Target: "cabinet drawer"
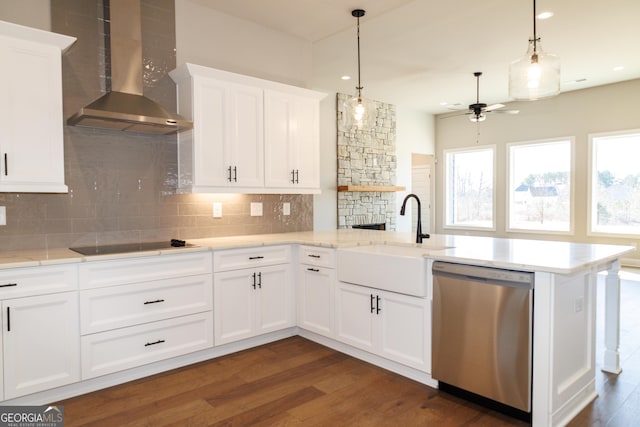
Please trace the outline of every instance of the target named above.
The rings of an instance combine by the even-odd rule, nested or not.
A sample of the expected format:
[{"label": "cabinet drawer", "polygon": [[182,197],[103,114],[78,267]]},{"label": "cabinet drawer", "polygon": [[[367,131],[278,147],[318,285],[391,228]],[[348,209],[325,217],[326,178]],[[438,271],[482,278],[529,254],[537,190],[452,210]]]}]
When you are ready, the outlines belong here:
[{"label": "cabinet drawer", "polygon": [[308,246],[299,246],[299,263],[331,268],[335,268],[335,249],[322,247]]},{"label": "cabinet drawer", "polygon": [[212,347],[213,343],[213,326],[212,311],[115,330],[94,334],[81,337],[82,359],[82,379],[87,379],[131,368]]},{"label": "cabinet drawer", "polygon": [[271,265],[287,263],[291,263],[290,246],[263,246],[252,248],[216,251],[213,255],[214,270],[216,272]]},{"label": "cabinet drawer", "polygon": [[152,256],[103,261],[93,261],[85,263],[79,266],[80,289],[86,289],[123,284],[146,282],[154,280],[203,274],[210,274],[212,270],[211,252],[205,251],[185,254]]},{"label": "cabinet drawer", "polygon": [[213,294],[212,281],[212,274],[168,279],[129,285],[124,285],[80,291],[80,304],[81,334],[89,334],[159,320],[211,310]]},{"label": "cabinet drawer", "polygon": [[64,265],[20,268],[0,270],[0,299],[4,299],[53,293],[78,289],[78,281],[77,266],[73,264],[71,265]]}]

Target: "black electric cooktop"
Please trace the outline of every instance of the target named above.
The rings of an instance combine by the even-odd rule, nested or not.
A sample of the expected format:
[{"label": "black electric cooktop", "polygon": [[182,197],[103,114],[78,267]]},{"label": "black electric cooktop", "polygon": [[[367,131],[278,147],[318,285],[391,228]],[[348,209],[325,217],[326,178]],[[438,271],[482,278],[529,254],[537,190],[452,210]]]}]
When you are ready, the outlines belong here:
[{"label": "black electric cooktop", "polygon": [[97,255],[112,254],[136,252],[145,251],[167,249],[174,249],[189,247],[195,247],[198,245],[188,244],[183,240],[173,239],[169,241],[148,242],[120,244],[106,245],[101,245],[70,248],[69,249],[83,255]]}]

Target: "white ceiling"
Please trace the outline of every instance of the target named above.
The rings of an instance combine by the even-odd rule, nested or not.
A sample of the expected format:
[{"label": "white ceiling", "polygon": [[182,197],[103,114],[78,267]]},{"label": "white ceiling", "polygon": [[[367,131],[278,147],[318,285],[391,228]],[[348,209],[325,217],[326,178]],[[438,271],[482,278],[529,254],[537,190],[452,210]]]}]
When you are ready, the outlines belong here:
[{"label": "white ceiling", "polygon": [[[362,7],[367,13],[360,21],[363,95],[377,100],[418,109],[434,114],[449,112],[452,104],[461,104],[463,108],[475,101],[475,81],[472,72],[483,71],[480,83],[480,101],[489,104],[508,101],[508,67],[510,62],[524,55],[533,32],[533,0],[195,0],[212,8],[312,42],[313,56],[313,87],[353,94],[357,80],[343,81],[339,78],[345,74],[357,77],[356,19],[351,16],[351,10]],[[537,0],[537,12],[552,11],[554,16],[537,24],[544,51],[558,55],[561,61],[562,91],[581,89],[640,77],[640,0]],[[622,71],[613,71],[616,66],[624,66]]]}]

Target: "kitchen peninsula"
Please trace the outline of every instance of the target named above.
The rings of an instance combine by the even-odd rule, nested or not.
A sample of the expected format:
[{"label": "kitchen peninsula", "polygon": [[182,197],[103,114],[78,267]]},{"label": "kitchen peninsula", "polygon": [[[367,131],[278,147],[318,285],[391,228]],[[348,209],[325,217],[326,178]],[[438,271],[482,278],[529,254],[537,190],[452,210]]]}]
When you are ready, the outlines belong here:
[{"label": "kitchen peninsula", "polygon": [[[19,285],[2,288],[3,309],[14,301],[40,297],[20,289],[21,280],[29,285],[40,270],[65,271],[64,281],[71,283],[53,291],[34,287],[36,294],[65,294],[80,312],[71,341],[81,336],[82,348],[74,359],[78,366],[69,368],[72,373],[66,382],[30,392],[12,394],[7,386],[12,340],[4,339],[5,375],[4,404],[45,403],[230,353],[284,337],[298,334],[430,385],[436,385],[430,374],[430,366],[421,369],[386,360],[385,356],[373,355],[340,341],[335,335],[315,331],[301,323],[301,299],[290,295],[280,303],[297,305],[297,313],[280,323],[267,322],[264,311],[252,331],[243,331],[236,337],[216,319],[223,307],[216,305],[222,297],[227,303],[232,297],[221,284],[231,284],[228,290],[236,289],[234,279],[252,277],[252,290],[262,289],[272,275],[282,282],[291,281],[292,285],[281,293],[300,293],[302,271],[316,272],[325,267],[332,287],[337,284],[333,273],[336,249],[375,244],[413,248],[431,262],[442,261],[530,272],[534,272],[533,368],[532,423],[537,426],[565,424],[595,397],[595,323],[596,273],[607,270],[604,371],[620,372],[618,349],[619,268],[621,256],[635,249],[631,247],[445,235],[434,235],[421,245],[413,244],[413,233],[361,230],[337,230],[332,231],[271,234],[190,240],[196,247],[85,257],[63,248],[42,252],[0,253],[0,275],[3,283]],[[130,295],[148,292],[151,282],[160,283],[170,296],[178,276],[193,278],[185,286],[207,295],[202,298],[184,302],[176,311],[189,306],[191,311],[174,313],[171,318],[147,317],[128,327],[130,319],[101,317],[97,313],[110,310],[110,305],[101,305],[104,298],[108,302],[115,290],[132,289]],[[165,359],[133,353],[118,361],[112,342],[120,345],[152,328],[180,329],[188,323],[198,325],[200,335],[183,345],[189,352],[165,353]],[[170,343],[170,338],[145,339],[144,351],[154,351]],[[255,254],[261,270],[252,270],[246,266],[245,256]],[[173,277],[159,279],[157,271],[166,264]],[[145,303],[145,309],[159,306],[163,298],[155,297]],[[11,318],[12,328],[19,329],[19,308],[16,316]],[[431,270],[426,273],[427,299],[431,284]],[[157,264],[153,271],[140,266],[140,262]],[[251,293],[251,299],[272,297]],[[121,332],[128,329],[134,332],[124,337]]]}]

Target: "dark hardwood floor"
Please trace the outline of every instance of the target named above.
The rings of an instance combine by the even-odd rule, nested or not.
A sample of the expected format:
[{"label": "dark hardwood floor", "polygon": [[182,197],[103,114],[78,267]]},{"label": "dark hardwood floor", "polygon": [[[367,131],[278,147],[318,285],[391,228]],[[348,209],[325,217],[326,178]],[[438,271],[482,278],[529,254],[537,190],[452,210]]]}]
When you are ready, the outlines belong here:
[{"label": "dark hardwood floor", "polygon": [[[293,337],[256,348],[77,397],[58,403],[65,406],[65,426],[297,426],[515,426],[527,424],[394,374],[299,337]],[[623,316],[621,333],[624,371],[618,376],[597,372],[597,385],[600,396],[572,422],[570,426],[637,426],[640,418],[640,283],[625,281],[622,288]]]}]

